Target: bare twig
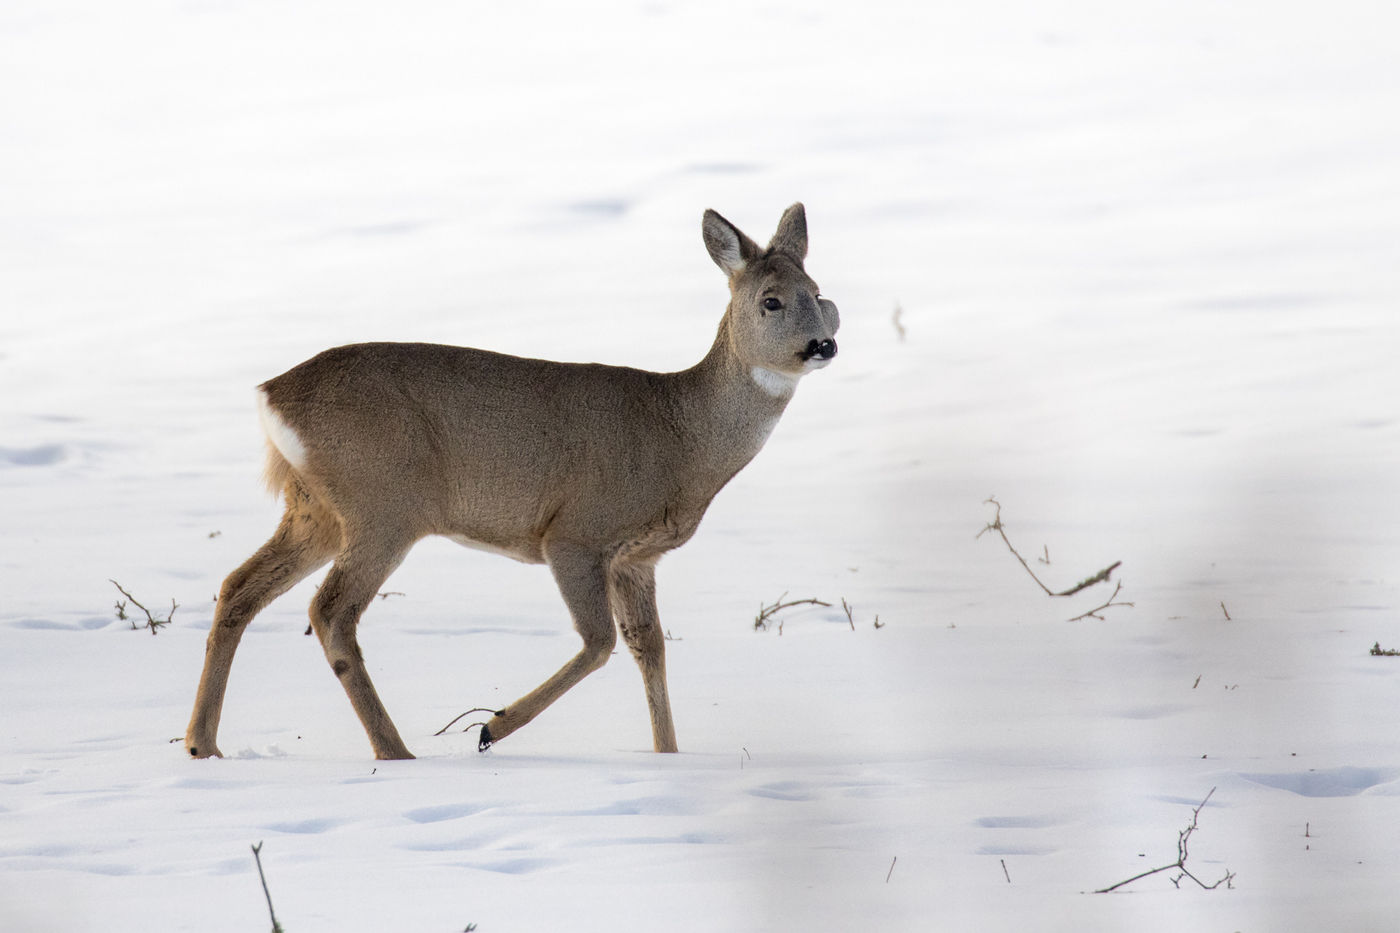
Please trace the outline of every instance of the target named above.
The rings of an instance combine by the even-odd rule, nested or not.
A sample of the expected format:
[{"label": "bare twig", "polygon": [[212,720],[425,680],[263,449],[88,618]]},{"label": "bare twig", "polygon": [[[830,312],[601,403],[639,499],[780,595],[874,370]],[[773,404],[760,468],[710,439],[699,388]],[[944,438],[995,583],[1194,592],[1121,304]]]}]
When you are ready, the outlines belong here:
[{"label": "bare twig", "polygon": [[[482,712],[489,713],[493,715],[499,715],[502,711],[484,708],[473,708],[462,713],[455,717],[437,732],[433,736],[443,736],[450,728],[463,718],[472,714]],[[465,732],[474,727],[479,725],[483,726],[487,723],[481,722],[473,722],[464,727],[461,731]]]},{"label": "bare twig", "polygon": [[897,856],[893,856],[885,881],[885,883],[889,883],[891,877],[897,860]]},{"label": "bare twig", "polygon": [[1059,597],[1065,597],[1074,595],[1087,588],[1101,582],[1108,582],[1111,572],[1121,566],[1121,561],[1117,561],[1096,574],[1081,581],[1073,587],[1067,590],[1053,594]]},{"label": "bare twig", "polygon": [[1221,608],[1225,618],[1228,622],[1232,620],[1227,608],[1222,600],[1220,603]]},{"label": "bare twig", "polygon": [[1054,592],[1042,582],[1010,541],[1005,532],[1001,517],[1001,504],[993,497],[989,497],[983,504],[992,504],[996,511],[993,521],[986,524],[978,534],[978,538],[989,531],[995,531],[1002,539],[1008,549],[1047,596],[1056,596]]},{"label": "bare twig", "polygon": [[1000,861],[1008,884],[1012,883],[1009,875],[1009,871],[1003,857]]},{"label": "bare twig", "polygon": [[[162,626],[169,625],[173,618],[173,613],[179,606],[172,597],[170,610],[165,619],[158,619],[142,604],[138,601],[116,581],[109,578],[110,582],[119,590],[129,603],[140,609],[146,615],[147,621],[145,625],[154,636]],[[126,602],[117,601],[116,606],[119,620],[128,620],[125,610]],[[132,630],[136,630],[142,627],[131,621]]]},{"label": "bare twig", "polygon": [[[856,630],[853,617],[854,607],[848,603],[846,599],[842,596],[841,604],[849,625],[852,631]],[[881,622],[877,613],[873,620],[873,627],[877,630],[884,627],[886,624]]]},{"label": "bare twig", "polygon": [[1115,586],[1113,593],[1105,603],[1087,612],[1066,621],[1079,621],[1088,618],[1093,618],[1103,621],[1103,616],[1098,614],[1106,609],[1118,607],[1133,607],[1134,603],[1125,601],[1120,602],[1115,600],[1123,585],[1119,582]]},{"label": "bare twig", "polygon": [[253,853],[269,910],[272,923],[272,933],[284,933],[283,929],[276,919],[273,906],[260,859],[260,853],[263,843],[259,843],[250,847]]},{"label": "bare twig", "polygon": [[754,621],[754,630],[766,630],[769,623],[777,613],[785,609],[801,605],[813,605],[829,607],[830,603],[814,598],[810,598],[786,602],[782,601],[787,596],[786,592],[773,604],[766,606],[761,605],[759,612]]},{"label": "bare twig", "polygon": [[[978,538],[990,531],[996,532],[1013,555],[1031,578],[1047,596],[1054,598],[1071,597],[1099,583],[1110,582],[1111,573],[1122,565],[1118,560],[1066,590],[1056,592],[1044,583],[1012,543],[1006,533],[1001,516],[1001,505],[995,497],[991,497],[983,503],[993,505],[996,511],[994,517],[978,534]],[[1119,581],[1111,597],[1104,604],[1067,621],[1076,621],[1087,618],[1103,619],[1100,612],[1109,608],[1126,606],[1131,607],[1133,603],[1115,601],[1122,587]],[[1045,557],[1036,560],[1049,565],[1048,545],[1045,549]]]},{"label": "bare twig", "polygon": [[1177,849],[1178,857],[1175,862],[1144,872],[1112,885],[1095,891],[1094,893],[1108,893],[1149,876],[1163,872],[1176,870],[1181,873],[1170,880],[1179,888],[1182,878],[1189,878],[1204,890],[1213,890],[1223,884],[1233,889],[1232,881],[1236,874],[1227,870],[1223,877],[1211,884],[1204,883],[1185,866],[1189,856],[1188,847],[1190,838],[1197,829],[1199,815],[1217,788],[1212,788],[1200,804],[1193,809],[1192,819],[1189,825],[1179,832]]}]

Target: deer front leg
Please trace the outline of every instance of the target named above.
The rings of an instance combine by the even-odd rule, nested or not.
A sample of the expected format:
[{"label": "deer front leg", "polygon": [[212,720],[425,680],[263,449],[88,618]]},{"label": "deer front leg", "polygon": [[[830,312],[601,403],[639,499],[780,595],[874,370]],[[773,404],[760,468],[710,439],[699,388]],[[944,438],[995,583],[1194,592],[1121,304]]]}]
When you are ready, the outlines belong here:
[{"label": "deer front leg", "polygon": [[541,685],[494,715],[482,728],[479,739],[479,750],[483,751],[529,722],[582,679],[606,663],[616,643],[616,635],[608,598],[606,560],[588,549],[562,542],[548,542],[545,547],[545,556],[584,645],[574,657]]},{"label": "deer front leg", "polygon": [[641,670],[652,728],[654,750],[658,752],[674,752],[678,750],[667,688],[665,660],[665,639],[656,605],[654,566],[649,564],[615,564],[609,577],[613,606],[622,635]]}]

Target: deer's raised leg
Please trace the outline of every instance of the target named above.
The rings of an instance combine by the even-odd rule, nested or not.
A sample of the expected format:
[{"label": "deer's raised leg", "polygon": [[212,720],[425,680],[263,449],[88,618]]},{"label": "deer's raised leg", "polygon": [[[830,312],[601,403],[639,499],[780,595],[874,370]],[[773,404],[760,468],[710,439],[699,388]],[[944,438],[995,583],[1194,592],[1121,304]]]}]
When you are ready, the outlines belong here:
[{"label": "deer's raised leg", "polygon": [[341,532],[335,519],[289,489],[289,506],[273,536],[223,582],[206,646],[206,654],[193,712],[185,735],[185,747],[192,757],[201,758],[221,755],[215,741],[232,660],[246,626],[263,607],[330,560],[339,546]]},{"label": "deer's raised leg", "polygon": [[612,568],[609,579],[613,608],[624,639],[641,670],[652,728],[654,748],[656,752],[673,752],[678,751],[667,688],[665,662],[665,639],[656,605],[654,567],[650,564],[618,564]]},{"label": "deer's raised leg", "polygon": [[493,716],[480,732],[479,749],[483,750],[526,724],[586,676],[606,663],[616,643],[616,633],[609,604],[606,559],[586,549],[572,545],[552,542],[545,546],[545,556],[584,644],[579,653],[540,686]]}]

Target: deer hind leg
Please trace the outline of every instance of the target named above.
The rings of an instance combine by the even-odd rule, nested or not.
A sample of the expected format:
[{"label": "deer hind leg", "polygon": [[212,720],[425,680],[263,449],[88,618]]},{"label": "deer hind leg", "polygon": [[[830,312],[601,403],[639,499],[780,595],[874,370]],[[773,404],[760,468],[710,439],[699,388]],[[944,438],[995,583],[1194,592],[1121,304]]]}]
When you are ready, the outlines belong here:
[{"label": "deer hind leg", "polygon": [[677,752],[677,746],[667,687],[665,663],[665,640],[656,606],[654,568],[651,564],[619,564],[613,566],[609,578],[612,604],[623,638],[641,669],[652,728],[654,750],[658,752]]},{"label": "deer hind leg", "polygon": [[340,545],[340,527],[333,515],[313,503],[297,486],[287,487],[288,507],[274,536],[223,581],[206,645],[206,655],[192,714],[185,737],[185,746],[190,756],[198,758],[222,756],[215,741],[231,663],[246,626],[262,608],[330,560]]},{"label": "deer hind leg", "polygon": [[413,758],[389,716],[370,679],[356,635],[359,619],[384,582],[405,556],[413,541],[394,542],[367,540],[350,543],[337,558],[311,605],[310,616],[312,627],[319,639],[327,659],[345,691],[368,736],[377,760]]},{"label": "deer hind leg", "polygon": [[481,729],[478,748],[484,752],[494,742],[510,734],[529,722],[582,679],[606,663],[616,643],[616,633],[609,604],[606,559],[586,549],[556,542],[546,543],[545,556],[577,630],[584,642],[583,648],[569,662],[537,688],[493,716]]}]

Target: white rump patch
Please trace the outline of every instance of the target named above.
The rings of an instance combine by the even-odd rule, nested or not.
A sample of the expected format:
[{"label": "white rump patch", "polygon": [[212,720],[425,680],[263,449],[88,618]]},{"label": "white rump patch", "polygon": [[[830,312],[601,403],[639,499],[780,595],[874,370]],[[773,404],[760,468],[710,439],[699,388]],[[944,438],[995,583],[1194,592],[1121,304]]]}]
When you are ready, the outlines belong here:
[{"label": "white rump patch", "polygon": [[769,395],[775,397],[782,397],[792,394],[800,377],[772,370],[759,366],[754,366],[751,370],[751,375],[756,384]]},{"label": "white rump patch", "polygon": [[266,437],[293,468],[300,470],[304,468],[306,463],[306,448],[301,439],[270,404],[264,391],[260,388],[257,392],[257,397],[260,420]]}]

